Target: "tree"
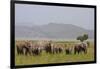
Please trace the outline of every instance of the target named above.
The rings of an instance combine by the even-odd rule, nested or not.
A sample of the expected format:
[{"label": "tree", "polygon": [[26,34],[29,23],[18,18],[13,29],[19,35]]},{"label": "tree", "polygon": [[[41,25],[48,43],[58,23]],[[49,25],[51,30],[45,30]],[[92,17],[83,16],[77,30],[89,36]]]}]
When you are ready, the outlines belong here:
[{"label": "tree", "polygon": [[84,34],[83,36],[79,36],[78,35],[77,40],[80,40],[82,42],[88,39],[88,34]]},{"label": "tree", "polygon": [[87,40],[88,38],[88,34],[84,34],[83,37],[84,40]]},{"label": "tree", "polygon": [[82,43],[84,40],[82,36],[78,36],[77,39],[78,41],[79,39]]}]

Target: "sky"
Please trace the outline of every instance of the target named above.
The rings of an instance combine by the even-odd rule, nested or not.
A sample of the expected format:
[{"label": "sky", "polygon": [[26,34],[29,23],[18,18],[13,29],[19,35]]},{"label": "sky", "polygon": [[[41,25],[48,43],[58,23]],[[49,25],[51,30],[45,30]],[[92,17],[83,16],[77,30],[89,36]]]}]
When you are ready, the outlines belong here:
[{"label": "sky", "polygon": [[15,24],[18,25],[42,25],[51,23],[70,24],[75,25],[81,27],[85,29],[92,30],[94,29],[94,8],[87,8],[73,7],[69,7],[53,6],[41,5],[37,5],[21,4],[15,4]]}]

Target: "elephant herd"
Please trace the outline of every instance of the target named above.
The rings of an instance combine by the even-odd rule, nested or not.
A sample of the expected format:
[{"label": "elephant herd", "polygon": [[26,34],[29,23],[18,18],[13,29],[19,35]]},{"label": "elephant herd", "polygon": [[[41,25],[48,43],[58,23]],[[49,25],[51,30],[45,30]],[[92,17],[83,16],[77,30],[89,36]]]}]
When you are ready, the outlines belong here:
[{"label": "elephant herd", "polygon": [[76,44],[72,47],[68,47],[64,44],[55,43],[51,41],[39,41],[35,42],[29,41],[21,41],[23,42],[19,41],[17,42],[16,43],[16,51],[18,55],[34,55],[32,56],[42,55],[42,52],[44,52],[48,54],[59,54],[64,52],[66,54],[70,54],[75,53],[73,54],[78,54],[83,52],[85,55],[87,52],[87,44],[86,43],[82,43]]}]

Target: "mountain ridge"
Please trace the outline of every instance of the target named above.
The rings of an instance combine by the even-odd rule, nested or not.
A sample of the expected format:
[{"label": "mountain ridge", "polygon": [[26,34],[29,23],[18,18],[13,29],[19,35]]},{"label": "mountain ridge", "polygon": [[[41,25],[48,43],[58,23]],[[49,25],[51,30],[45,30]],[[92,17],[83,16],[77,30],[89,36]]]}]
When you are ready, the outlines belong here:
[{"label": "mountain ridge", "polygon": [[15,25],[15,37],[18,38],[33,38],[33,39],[37,38],[41,38],[54,39],[73,39],[78,38],[76,37],[84,34],[85,34],[85,33],[89,35],[89,38],[94,38],[94,33],[93,35],[94,31],[92,30],[88,30],[71,24],[62,24],[52,23],[48,23],[50,24],[40,25],[32,25],[31,27],[29,26]]}]

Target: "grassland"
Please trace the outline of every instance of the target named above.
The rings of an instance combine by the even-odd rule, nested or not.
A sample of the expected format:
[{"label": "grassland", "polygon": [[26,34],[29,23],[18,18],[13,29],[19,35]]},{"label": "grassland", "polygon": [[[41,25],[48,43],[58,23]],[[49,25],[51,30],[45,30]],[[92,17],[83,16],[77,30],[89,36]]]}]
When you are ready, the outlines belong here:
[{"label": "grassland", "polygon": [[[41,55],[37,56],[33,56],[27,55],[29,56],[22,55],[18,55],[16,52],[16,48],[15,51],[15,64],[18,65],[30,65],[41,64],[45,64],[58,63],[62,63],[77,62],[92,61],[94,60],[94,44],[91,40],[88,48],[87,53],[87,54],[82,53],[78,54],[74,54],[72,50],[72,54],[67,54],[66,56],[65,52],[58,54],[49,54],[45,53],[45,51],[43,51],[43,53]],[[62,43],[67,44],[67,46],[73,47],[74,46],[73,43],[78,43],[75,41],[57,41],[58,43]]]}]

